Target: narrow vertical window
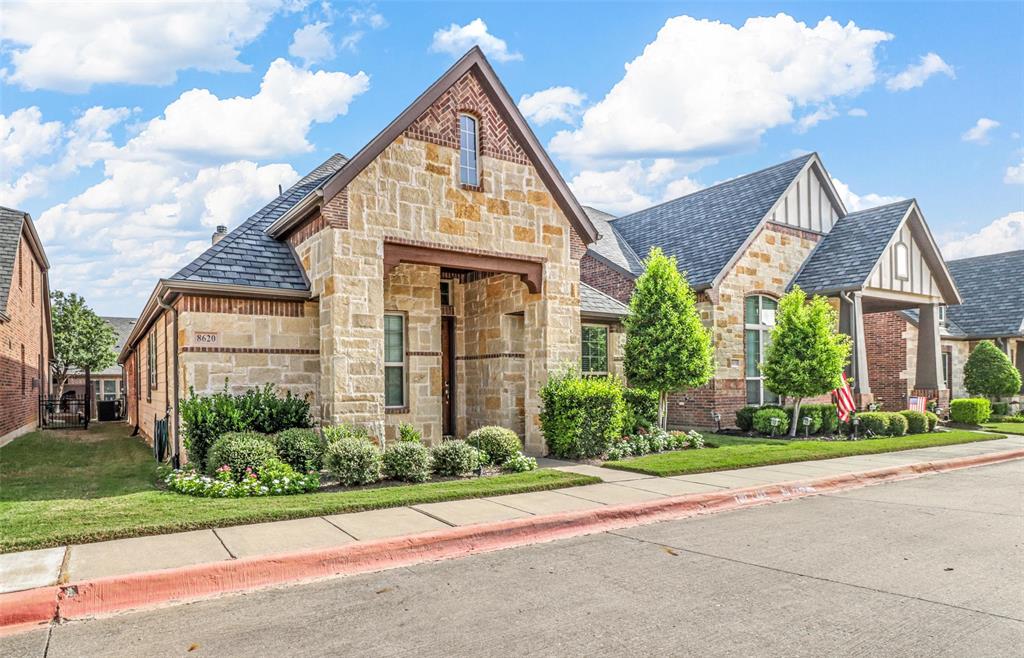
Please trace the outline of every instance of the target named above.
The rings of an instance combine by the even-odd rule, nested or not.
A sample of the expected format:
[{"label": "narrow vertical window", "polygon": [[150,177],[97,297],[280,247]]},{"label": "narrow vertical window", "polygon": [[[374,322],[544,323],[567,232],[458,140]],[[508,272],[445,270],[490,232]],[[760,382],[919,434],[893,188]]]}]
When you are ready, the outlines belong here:
[{"label": "narrow vertical window", "polygon": [[31,302],[34,307],[35,304],[35,268],[30,265],[31,285]]},{"label": "narrow vertical window", "polygon": [[770,333],[775,324],[775,316],[778,302],[768,297],[755,295],[745,298],[744,323],[745,321],[744,345],[745,375],[747,404],[752,405],[776,404],[779,400],[777,395],[765,387],[764,380],[759,368],[764,359],[770,340]]},{"label": "narrow vertical window", "polygon": [[157,389],[158,385],[157,358],[157,344],[155,338],[155,329],[147,341],[148,390],[150,392]]},{"label": "narrow vertical window", "polygon": [[608,328],[600,325],[582,325],[581,330],[581,370],[584,375],[593,376],[608,375]]},{"label": "narrow vertical window", "polygon": [[403,315],[393,314],[384,315],[385,351],[384,357],[385,373],[385,406],[395,408],[404,407],[406,402],[405,387],[405,324]]},{"label": "narrow vertical window", "polygon": [[26,390],[26,371],[25,352],[25,348],[23,343],[21,346],[21,392],[24,397]]},{"label": "narrow vertical window", "polygon": [[478,157],[478,123],[474,117],[463,114],[459,116],[460,158],[460,182],[466,185],[479,186],[479,175],[477,163]]},{"label": "narrow vertical window", "polygon": [[898,279],[905,280],[909,279],[909,251],[907,245],[903,243],[897,243],[894,250],[895,266],[894,264],[895,276]]}]

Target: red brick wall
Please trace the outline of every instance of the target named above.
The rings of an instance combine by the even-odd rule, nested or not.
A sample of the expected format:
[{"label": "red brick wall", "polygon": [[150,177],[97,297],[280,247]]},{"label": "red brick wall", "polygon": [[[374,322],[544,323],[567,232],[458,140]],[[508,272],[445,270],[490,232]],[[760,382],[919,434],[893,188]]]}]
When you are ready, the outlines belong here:
[{"label": "red brick wall", "polygon": [[45,375],[48,371],[48,337],[46,333],[45,315],[46,309],[42,267],[23,238],[16,255],[6,311],[12,320],[0,323],[0,438],[23,427],[38,423],[38,397],[47,384]]},{"label": "red brick wall", "polygon": [[702,387],[670,396],[668,410],[668,425],[670,429],[677,429],[698,427],[711,428],[715,426],[711,415],[713,411],[721,414],[721,423],[724,428],[735,427],[735,412],[746,405],[745,380],[717,378]]},{"label": "red brick wall", "polygon": [[580,277],[581,281],[605,293],[623,303],[627,305],[635,285],[634,280],[593,257],[589,252],[580,260]]},{"label": "red brick wall", "polygon": [[896,411],[906,408],[907,400],[908,382],[900,376],[907,367],[907,345],[903,335],[907,328],[908,322],[905,317],[896,312],[866,314],[864,318],[865,338],[867,354],[869,382],[875,401],[883,404],[883,410]]}]

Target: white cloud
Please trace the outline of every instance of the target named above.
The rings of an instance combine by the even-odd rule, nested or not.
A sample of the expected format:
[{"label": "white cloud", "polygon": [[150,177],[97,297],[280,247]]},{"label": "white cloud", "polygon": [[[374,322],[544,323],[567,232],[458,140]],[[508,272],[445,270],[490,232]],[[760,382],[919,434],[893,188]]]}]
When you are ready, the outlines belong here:
[{"label": "white cloud", "polygon": [[862,108],[852,108],[847,112],[848,116],[855,117],[864,117],[868,116],[867,110]]},{"label": "white cloud", "polygon": [[1000,122],[988,118],[982,117],[977,120],[976,124],[962,134],[962,140],[982,144],[989,144],[989,132],[1001,125]]},{"label": "white cloud", "polygon": [[852,212],[885,205],[904,199],[907,197],[888,195],[882,195],[874,193],[859,195],[851,191],[850,187],[834,176],[831,180],[845,207],[848,212]]},{"label": "white cloud", "polygon": [[475,45],[480,47],[487,56],[499,62],[505,62],[523,59],[523,54],[509,50],[508,45],[504,40],[489,33],[486,23],[481,18],[476,18],[463,26],[453,23],[447,28],[438,29],[434,34],[430,52],[446,53],[458,58]]},{"label": "white cloud", "polygon": [[556,86],[530,94],[523,95],[520,99],[518,105],[523,114],[538,125],[543,125],[552,121],[559,121],[567,123],[573,122],[579,108],[586,96],[574,88],[566,86]]},{"label": "white cloud", "polygon": [[13,68],[6,76],[6,81],[30,89],[47,89],[70,92],[85,92],[94,84],[117,83],[166,85],[174,82],[178,71],[189,69],[208,71],[248,71],[249,67],[238,60],[240,49],[260,36],[275,13],[294,8],[294,4],[275,0],[241,0],[230,2],[120,2],[114,1],[53,3],[35,2],[9,2],[4,4],[4,20],[0,22],[0,38],[7,43]]},{"label": "white cloud", "polygon": [[811,128],[815,126],[819,123],[834,118],[838,113],[833,103],[825,103],[810,113],[800,117],[794,130],[798,133],[805,133]]},{"label": "white cloud", "polygon": [[673,199],[701,189],[702,185],[682,173],[687,169],[671,159],[657,159],[647,166],[639,161],[629,161],[616,168],[601,171],[585,170],[573,177],[569,184],[575,196],[584,204],[615,214],[625,214],[641,210],[661,201]]},{"label": "white cloud", "polygon": [[329,30],[329,24],[325,22],[316,22],[304,26],[295,31],[292,42],[289,47],[288,51],[291,56],[302,59],[304,66],[308,67],[312,64],[335,58],[335,51],[331,34]]},{"label": "white cloud", "polygon": [[940,73],[952,79],[956,78],[954,69],[936,53],[932,52],[922,56],[917,64],[910,65],[901,72],[890,78],[886,82],[886,88],[890,91],[905,91],[922,86],[928,78]]},{"label": "white cloud", "polygon": [[0,114],[0,171],[10,171],[22,166],[27,158],[35,158],[51,152],[57,143],[61,132],[61,123],[57,121],[43,122],[41,112],[37,106],[14,110],[8,115]]},{"label": "white cloud", "polygon": [[1008,184],[1013,184],[1024,185],[1024,158],[1022,158],[1020,164],[1007,166],[1003,181]]},{"label": "white cloud", "polygon": [[351,33],[342,38],[340,44],[343,49],[353,52],[355,52],[364,35],[364,31],[357,31],[352,33]]},{"label": "white cloud", "polygon": [[946,259],[956,259],[1002,252],[1024,249],[1024,211],[1016,211],[996,219],[976,232],[967,234],[952,234],[942,241],[941,251]]}]

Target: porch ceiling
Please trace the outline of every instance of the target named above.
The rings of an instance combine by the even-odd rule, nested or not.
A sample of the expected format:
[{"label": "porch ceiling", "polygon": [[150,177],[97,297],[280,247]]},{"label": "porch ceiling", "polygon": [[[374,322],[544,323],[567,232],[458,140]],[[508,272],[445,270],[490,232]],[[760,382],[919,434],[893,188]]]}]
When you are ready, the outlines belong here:
[{"label": "porch ceiling", "polygon": [[435,266],[446,269],[492,273],[506,273],[518,275],[531,293],[538,293],[542,289],[543,279],[543,261],[538,260],[479,251],[467,251],[385,240],[384,249],[385,276],[401,263]]}]

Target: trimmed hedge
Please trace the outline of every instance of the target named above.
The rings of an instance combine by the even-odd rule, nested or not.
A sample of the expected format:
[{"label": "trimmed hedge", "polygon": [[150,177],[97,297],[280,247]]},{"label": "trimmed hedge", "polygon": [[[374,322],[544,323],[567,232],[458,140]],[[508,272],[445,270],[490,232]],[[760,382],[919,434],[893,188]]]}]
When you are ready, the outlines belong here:
[{"label": "trimmed hedge", "polygon": [[551,376],[541,391],[542,408],[540,416],[541,426],[549,452],[556,458],[591,458],[600,456],[607,451],[613,440],[621,436],[625,414],[622,385],[613,378],[585,378],[573,373]]},{"label": "trimmed hedge", "polygon": [[499,466],[504,465],[507,461],[520,453],[522,446],[518,435],[512,430],[498,426],[485,426],[475,430],[468,435],[466,443],[486,453],[493,464]]},{"label": "trimmed hedge", "polygon": [[658,393],[639,388],[631,388],[627,387],[622,390],[623,399],[625,406],[625,412],[623,424],[623,432],[629,434],[635,433],[640,430],[650,430],[657,425],[658,406],[659,398]]},{"label": "trimmed hedge", "polygon": [[991,415],[991,405],[988,399],[982,398],[963,398],[952,400],[950,404],[950,416],[953,421],[958,423],[972,425],[979,425],[987,421]]},{"label": "trimmed hedge", "polygon": [[755,429],[753,419],[756,412],[762,409],[781,409],[780,405],[765,405],[763,406],[745,406],[738,410],[735,415],[736,419],[736,424],[739,429],[743,431],[751,431]]},{"label": "trimmed hedge", "polygon": [[887,430],[889,435],[895,437],[907,435],[908,429],[908,419],[898,412],[890,412],[888,418]]},{"label": "trimmed hedge", "polygon": [[900,413],[892,412],[860,412],[855,417],[860,420],[860,426],[865,433],[869,432],[875,435],[882,436],[902,436],[906,434],[907,428],[907,420]]},{"label": "trimmed hedge", "polygon": [[207,469],[211,475],[215,474],[216,470],[225,465],[231,468],[233,477],[237,480],[243,477],[247,468],[257,473],[269,460],[278,458],[271,437],[264,434],[253,432],[230,432],[223,435],[213,443],[209,451]]},{"label": "trimmed hedge", "polygon": [[345,486],[350,486],[370,484],[379,481],[382,477],[383,458],[381,452],[377,446],[367,440],[348,436],[332,441],[327,447],[324,458],[324,462],[328,470],[338,478],[340,483]]},{"label": "trimmed hedge", "polygon": [[479,464],[479,450],[460,440],[444,441],[431,449],[431,461],[433,470],[441,475],[450,476],[461,476],[475,471]]},{"label": "trimmed hedge", "polygon": [[938,416],[934,413],[930,411],[926,411],[925,415],[927,419],[927,428],[929,432],[934,431],[937,425],[939,420]]},{"label": "trimmed hedge", "polygon": [[424,482],[429,479],[431,470],[430,450],[419,441],[403,440],[389,446],[383,454],[382,463],[383,475],[389,479],[411,482]]},{"label": "trimmed hedge", "polygon": [[[753,426],[756,431],[762,434],[780,436],[784,435],[789,430],[791,415],[784,410],[776,407],[768,407],[760,409],[753,414]],[[773,428],[771,422],[773,418],[781,419],[777,427]]]},{"label": "trimmed hedge", "polygon": [[312,471],[317,471],[321,468],[325,444],[313,430],[301,428],[290,428],[277,433],[273,438],[274,445],[279,458],[298,472],[305,473]]},{"label": "trimmed hedge", "polygon": [[912,434],[920,434],[928,431],[929,423],[928,417],[922,412],[911,410],[904,410],[899,413],[907,420],[907,433]]},{"label": "trimmed hedge", "polygon": [[[797,434],[804,434],[804,418],[810,418],[810,423],[807,430],[810,434],[815,434],[820,430],[822,423],[821,411],[814,405],[802,405],[800,411],[797,424]],[[788,407],[785,409],[792,422],[793,411],[793,407]]]}]

